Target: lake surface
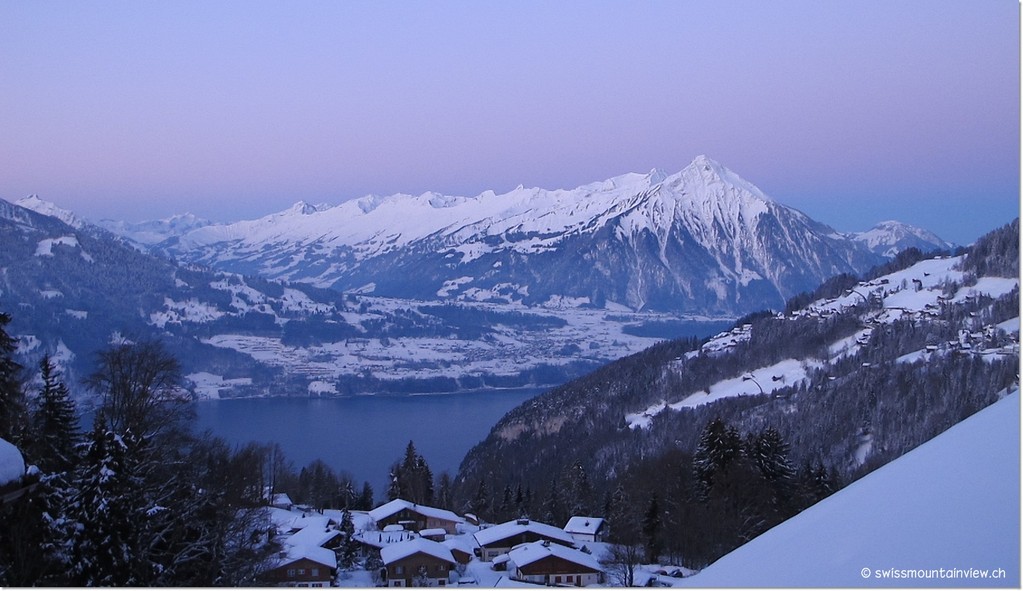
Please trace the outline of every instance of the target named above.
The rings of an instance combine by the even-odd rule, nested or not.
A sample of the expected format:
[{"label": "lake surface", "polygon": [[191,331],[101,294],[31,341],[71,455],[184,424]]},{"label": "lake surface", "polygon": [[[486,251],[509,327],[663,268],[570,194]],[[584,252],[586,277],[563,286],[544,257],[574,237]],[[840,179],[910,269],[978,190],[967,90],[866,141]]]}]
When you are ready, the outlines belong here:
[{"label": "lake surface", "polygon": [[366,396],[347,398],[258,398],[203,401],[197,404],[197,431],[208,429],[232,444],[243,444],[251,441],[279,443],[297,471],[318,457],[337,471],[346,471],[352,475],[358,489],[363,481],[369,481],[378,500],[385,496],[389,467],[403,457],[408,442],[412,440],[436,477],[445,469],[454,477],[461,461],[470,448],[484,439],[494,424],[512,408],[544,391],[540,388],[530,388],[412,396]]}]

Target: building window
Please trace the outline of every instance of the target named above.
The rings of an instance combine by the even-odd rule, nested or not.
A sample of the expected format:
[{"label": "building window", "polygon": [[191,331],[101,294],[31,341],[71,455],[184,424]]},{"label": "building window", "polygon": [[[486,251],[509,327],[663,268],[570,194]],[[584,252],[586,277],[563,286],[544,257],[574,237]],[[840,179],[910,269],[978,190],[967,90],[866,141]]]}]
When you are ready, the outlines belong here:
[{"label": "building window", "polygon": [[554,579],[555,584],[557,584],[561,583],[561,577],[560,575],[556,575]]},{"label": "building window", "polygon": [[400,575],[404,574],[404,570],[403,566],[399,565],[395,567],[395,573],[396,575]]},{"label": "building window", "polygon": [[296,572],[295,569],[288,569],[287,572],[287,576],[290,578],[294,577]]},{"label": "building window", "polygon": [[319,569],[317,568],[312,568],[311,571],[311,576],[314,577],[318,577],[319,575]]},{"label": "building window", "polygon": [[299,576],[303,576],[306,574],[306,570],[303,568],[299,569],[298,570],[298,574]]}]

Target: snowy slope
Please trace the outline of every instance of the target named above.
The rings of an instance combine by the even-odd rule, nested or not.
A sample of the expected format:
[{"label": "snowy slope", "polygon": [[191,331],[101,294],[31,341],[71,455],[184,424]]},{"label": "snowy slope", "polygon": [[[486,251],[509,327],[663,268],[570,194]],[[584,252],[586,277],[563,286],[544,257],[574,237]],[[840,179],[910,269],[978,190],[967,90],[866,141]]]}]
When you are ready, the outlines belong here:
[{"label": "snowy slope", "polygon": [[[678,400],[660,402],[640,411],[626,414],[625,419],[631,428],[649,428],[653,417],[662,412],[712,403],[723,398],[773,393],[781,389],[799,385],[812,370],[854,354],[866,343],[875,327],[882,327],[904,318],[920,320],[939,315],[942,304],[960,303],[979,296],[999,298],[1019,287],[1019,279],[1004,277],[980,277],[975,284],[961,287],[953,294],[945,296],[944,287],[954,282],[962,282],[965,274],[959,269],[964,257],[938,257],[921,261],[907,268],[859,284],[842,296],[819,300],[792,314],[789,319],[811,316],[820,318],[852,308],[870,296],[880,301],[880,307],[863,316],[864,327],[852,335],[830,344],[828,348],[829,358],[786,359],[767,367],[753,369],[711,385],[708,389],[689,394]],[[1018,350],[987,349],[983,347],[983,335],[974,335],[968,331],[962,343],[934,345],[932,350],[915,351],[900,358],[899,362],[911,362],[933,354],[947,354],[969,340],[975,343],[969,347],[982,356],[1018,355]],[[688,356],[718,354],[750,339],[750,324],[717,335]],[[1019,332],[1018,321],[1014,329],[1011,325],[1001,329],[1011,334]]]},{"label": "snowy slope", "polygon": [[[718,560],[684,583],[695,587],[880,587],[903,586],[944,587],[1020,587],[1020,403],[1018,389],[1008,397],[956,425],[943,434],[881,468]],[[948,577],[950,569],[986,569],[989,578],[980,578]],[[1005,578],[990,578],[1001,574],[995,569],[1003,569]]]}]

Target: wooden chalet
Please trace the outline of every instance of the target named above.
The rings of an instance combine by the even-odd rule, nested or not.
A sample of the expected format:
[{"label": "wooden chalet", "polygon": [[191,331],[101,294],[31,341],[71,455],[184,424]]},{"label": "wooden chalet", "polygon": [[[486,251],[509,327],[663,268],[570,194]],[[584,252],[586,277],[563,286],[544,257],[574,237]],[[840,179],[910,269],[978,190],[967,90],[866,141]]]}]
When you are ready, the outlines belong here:
[{"label": "wooden chalet", "polygon": [[450,549],[443,544],[421,538],[416,538],[411,540],[390,545],[380,549],[380,555],[384,565],[384,571],[387,587],[434,586],[445,586],[450,582],[451,571],[455,569],[456,562]]}]

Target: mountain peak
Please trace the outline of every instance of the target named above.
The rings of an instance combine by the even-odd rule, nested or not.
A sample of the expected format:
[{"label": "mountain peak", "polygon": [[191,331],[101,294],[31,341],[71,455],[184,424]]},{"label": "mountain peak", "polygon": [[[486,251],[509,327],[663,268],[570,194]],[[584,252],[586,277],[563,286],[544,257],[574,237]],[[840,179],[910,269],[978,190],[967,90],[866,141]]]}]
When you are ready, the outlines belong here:
[{"label": "mountain peak", "polygon": [[320,204],[322,205],[313,205],[303,200],[300,200],[293,205],[288,211],[292,213],[303,215],[310,215],[324,210],[330,206]]},{"label": "mountain peak", "polygon": [[697,155],[692,162],[679,173],[680,182],[688,185],[710,187],[717,185],[723,185],[729,189],[748,193],[760,200],[767,202],[773,202],[773,200],[757,187],[718,162],[705,155]]},{"label": "mountain peak", "polygon": [[33,211],[39,214],[54,217],[74,228],[79,229],[85,226],[85,222],[76,216],[73,212],[63,209],[48,201],[42,200],[38,195],[34,194],[19,200],[14,204],[20,207]]}]

